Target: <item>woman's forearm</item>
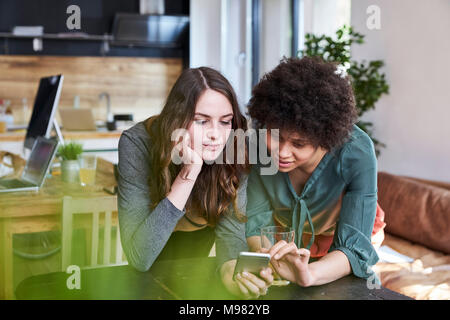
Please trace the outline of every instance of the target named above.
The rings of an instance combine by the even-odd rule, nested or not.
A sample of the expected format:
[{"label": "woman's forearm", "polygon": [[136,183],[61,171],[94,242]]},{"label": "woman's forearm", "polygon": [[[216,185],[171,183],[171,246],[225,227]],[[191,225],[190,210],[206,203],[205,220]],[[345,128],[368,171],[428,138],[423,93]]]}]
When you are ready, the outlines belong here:
[{"label": "woman's forearm", "polygon": [[345,276],[351,274],[351,267],[348,259],[346,255],[341,251],[336,250],[329,253],[317,261],[309,264],[309,268],[312,275],[312,282],[309,286],[315,286],[324,284],[332,282]]},{"label": "woman's forearm", "polygon": [[171,191],[167,194],[167,198],[173,203],[173,205],[177,208],[182,211],[184,208],[193,188],[199,173],[200,173],[201,167],[199,168],[195,166],[184,166],[176,178],[171,187]]},{"label": "woman's forearm", "polygon": [[129,262],[136,268],[141,271],[145,271],[149,269],[166,244],[177,224],[179,220],[184,214],[183,209],[192,190],[196,177],[195,172],[182,171],[173,183],[171,190],[168,196],[158,203],[158,205],[151,211],[149,207],[147,194],[142,194],[140,189],[135,187],[128,179],[121,177],[119,185],[119,194],[118,198],[120,222],[124,248]]},{"label": "woman's forearm", "polygon": [[261,237],[259,236],[251,236],[246,239],[247,241],[248,246],[250,250],[250,251],[254,252],[258,252],[260,250],[261,246]]},{"label": "woman's forearm", "polygon": [[[150,212],[148,207],[139,207],[121,206],[121,222],[123,231],[123,237],[125,240],[124,247],[131,264],[141,271],[145,271],[149,269],[157,257],[163,249],[175,228],[179,220],[183,215],[183,210],[195,183],[198,174],[194,171],[182,170],[175,180],[168,195]],[[145,216],[145,219],[140,223],[136,223],[136,217]]]},{"label": "woman's forearm", "polygon": [[[147,271],[151,266],[163,249],[179,220],[183,216],[183,212],[179,210],[165,197],[151,213],[149,207],[119,207],[119,213],[121,217],[120,222],[122,241],[127,258],[131,265],[141,271]],[[143,216],[147,217],[143,221],[138,218]]]}]

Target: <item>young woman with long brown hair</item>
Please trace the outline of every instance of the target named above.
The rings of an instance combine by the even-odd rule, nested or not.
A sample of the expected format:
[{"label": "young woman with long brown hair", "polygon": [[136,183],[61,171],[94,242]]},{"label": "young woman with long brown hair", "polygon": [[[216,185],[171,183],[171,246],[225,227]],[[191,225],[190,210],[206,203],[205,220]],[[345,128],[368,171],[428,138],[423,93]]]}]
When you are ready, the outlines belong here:
[{"label": "young woman with long brown hair", "polygon": [[[228,81],[218,72],[210,68],[203,67],[184,71],[173,86],[161,113],[142,122],[123,132],[119,142],[119,170],[118,195],[119,217],[122,244],[130,265],[141,271],[147,271],[156,260],[207,256],[215,241],[218,266],[226,265],[229,271],[240,251],[248,251],[245,235],[246,186],[248,165],[246,148],[237,151],[236,137],[230,136],[232,130],[247,129],[246,119],[240,112],[234,90]],[[233,293],[249,292],[243,286],[254,286],[251,279],[233,282],[229,272],[220,272],[225,285]],[[224,149],[228,141],[233,143],[234,155],[244,151],[246,161],[242,164],[226,161]],[[267,284],[272,280],[270,270],[266,270],[266,282],[253,278],[263,294]],[[181,140],[173,139],[173,133],[183,128],[186,132]],[[178,165],[174,159],[174,151],[184,161]]]}]

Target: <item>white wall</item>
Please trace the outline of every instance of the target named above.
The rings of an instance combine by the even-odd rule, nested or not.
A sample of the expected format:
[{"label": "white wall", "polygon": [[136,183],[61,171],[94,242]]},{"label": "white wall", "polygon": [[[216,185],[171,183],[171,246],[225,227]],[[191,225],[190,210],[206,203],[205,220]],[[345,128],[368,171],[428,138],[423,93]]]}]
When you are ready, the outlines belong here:
[{"label": "white wall", "polygon": [[[226,65],[225,61],[231,57],[221,57],[221,41],[222,36],[221,23],[221,18],[222,0],[191,0],[190,5],[190,67],[209,66],[227,73],[226,70],[221,70],[222,66]],[[279,62],[283,55],[290,56],[290,13],[290,0],[262,0],[262,7],[261,43],[260,52],[260,71],[261,75],[265,72],[272,70]],[[228,24],[227,33],[229,38],[227,40],[230,47],[225,50],[237,53],[245,47],[245,1],[241,0],[229,0]],[[233,78],[233,73],[230,71],[229,77]],[[239,4],[244,11],[238,9]],[[230,58],[236,60],[236,55]],[[221,62],[221,58],[226,59]],[[234,38],[235,42],[231,42]]]},{"label": "white wall", "polygon": [[275,1],[271,0],[262,0],[262,20],[260,32],[261,33],[260,54],[260,78],[264,73],[269,72],[277,66],[283,56],[291,56],[291,13],[290,0],[279,0]]},{"label": "white wall", "polygon": [[251,85],[251,0],[222,0],[222,16],[221,26],[222,30],[221,39],[221,71],[230,82],[235,90],[242,111],[245,111],[245,106],[250,97]]},{"label": "white wall", "polygon": [[335,37],[336,30],[344,25],[350,25],[351,4],[351,0],[302,0],[303,10],[303,22],[301,18],[300,23],[303,23],[303,29],[305,34],[308,33],[312,33],[316,35],[320,35],[324,34],[333,37]]},{"label": "white wall", "polygon": [[247,37],[251,34],[246,32],[247,24],[247,7],[251,1],[237,0],[191,0],[190,54],[190,67],[209,66],[219,71],[229,80],[236,92],[241,109],[244,111],[244,107],[248,100],[250,95],[251,78],[251,52],[248,52],[247,43]]},{"label": "white wall", "polygon": [[221,0],[190,0],[190,67],[195,68],[195,67],[206,66],[211,67],[220,71],[221,63],[220,45],[221,41]]},{"label": "white wall", "polygon": [[[381,151],[379,159],[379,170],[393,173],[449,182],[450,178],[450,47],[450,0],[432,0],[428,1],[416,0],[358,0],[352,2],[351,21],[356,30],[366,35],[366,43],[352,47],[352,54],[354,59],[383,59],[386,65],[384,69],[390,88],[390,94],[379,100],[374,111],[367,114],[364,119],[374,122],[374,136],[388,146]],[[369,30],[366,25],[366,10],[369,5],[378,5],[381,10],[381,30]]]},{"label": "white wall", "polygon": [[314,0],[313,13],[313,32],[320,34],[324,34],[334,36],[337,29],[341,27],[345,24],[348,24],[350,20],[350,7],[351,1],[347,0]]},{"label": "white wall", "polygon": [[[191,0],[190,5],[190,67],[209,66],[221,71],[231,83],[236,91],[241,108],[245,112],[245,106],[250,96],[251,88],[251,70],[246,63],[251,63],[251,53],[246,41],[251,41],[251,26],[247,20],[251,2],[242,0]],[[262,14],[260,48],[260,76],[270,71],[279,64],[280,59],[284,56],[290,56],[291,52],[291,21],[290,17],[291,13],[290,0],[262,0]],[[239,61],[239,55],[243,52],[247,52],[246,59]]]}]

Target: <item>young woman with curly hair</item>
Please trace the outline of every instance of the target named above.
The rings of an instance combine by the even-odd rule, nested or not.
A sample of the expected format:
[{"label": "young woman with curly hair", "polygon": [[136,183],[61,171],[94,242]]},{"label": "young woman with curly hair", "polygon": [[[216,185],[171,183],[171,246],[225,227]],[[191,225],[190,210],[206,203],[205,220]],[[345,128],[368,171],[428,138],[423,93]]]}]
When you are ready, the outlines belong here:
[{"label": "young woman with curly hair", "polygon": [[[373,274],[370,268],[378,259],[373,242],[383,239],[384,214],[377,204],[377,163],[373,144],[369,136],[355,125],[357,115],[352,88],[348,77],[336,68],[336,64],[323,62],[320,58],[305,57],[284,59],[274,70],[269,73],[254,87],[248,109],[255,127],[268,129],[267,148],[280,167],[275,175],[261,175],[260,165],[253,166],[248,181],[247,194],[248,198],[247,211],[246,237],[251,250],[270,252],[272,265],[280,276],[302,286],[311,286],[325,284],[352,273],[358,277],[367,278]],[[295,239],[294,243],[278,242],[270,250],[260,249],[260,227],[278,225],[295,228]],[[279,135],[270,134],[270,129],[279,129]]]},{"label": "young woman with curly hair", "polygon": [[[247,130],[247,121],[240,111],[234,91],[230,84],[219,72],[207,67],[184,70],[171,90],[161,113],[142,122],[123,132],[119,142],[119,154],[118,205],[121,239],[129,264],[141,271],[146,271],[158,260],[208,256],[215,241],[218,266],[237,258],[239,252],[248,250],[245,235],[245,219],[246,187],[249,166],[246,158],[243,164],[226,162],[224,148],[231,141],[236,149],[236,137],[230,137],[232,129]],[[229,279],[225,281],[231,292],[239,293],[238,285]],[[181,142],[177,138],[173,141],[173,133],[180,129],[186,130]],[[268,269],[267,282],[271,281],[271,273]],[[172,158],[175,150],[180,158]],[[247,158],[247,150],[238,150],[244,153]],[[223,161],[216,161],[221,156]]]}]

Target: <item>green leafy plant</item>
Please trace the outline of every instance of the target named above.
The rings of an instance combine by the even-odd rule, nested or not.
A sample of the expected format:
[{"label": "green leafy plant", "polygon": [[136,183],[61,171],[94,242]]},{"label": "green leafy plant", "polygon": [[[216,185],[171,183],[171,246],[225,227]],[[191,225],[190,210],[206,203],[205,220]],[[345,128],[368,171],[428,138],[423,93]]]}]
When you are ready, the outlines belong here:
[{"label": "green leafy plant", "polygon": [[62,145],[58,148],[58,156],[63,160],[78,160],[79,155],[83,154],[83,149],[82,144],[74,142],[71,142],[66,144]]},{"label": "green leafy plant", "polygon": [[379,70],[385,65],[382,60],[356,62],[351,59],[350,49],[352,44],[364,44],[364,35],[354,31],[352,27],[344,26],[337,30],[335,40],[331,37],[323,35],[317,36],[309,33],[305,35],[305,49],[299,52],[299,56],[320,56],[326,61],[337,62],[344,66],[351,80],[354,92],[357,111],[360,119],[356,124],[368,134],[374,143],[377,156],[380,154],[380,148],[385,147],[383,143],[374,138],[372,130],[373,123],[361,120],[361,116],[369,110],[374,109],[376,103],[382,95],[389,93],[389,86],[385,78],[385,74]]}]

